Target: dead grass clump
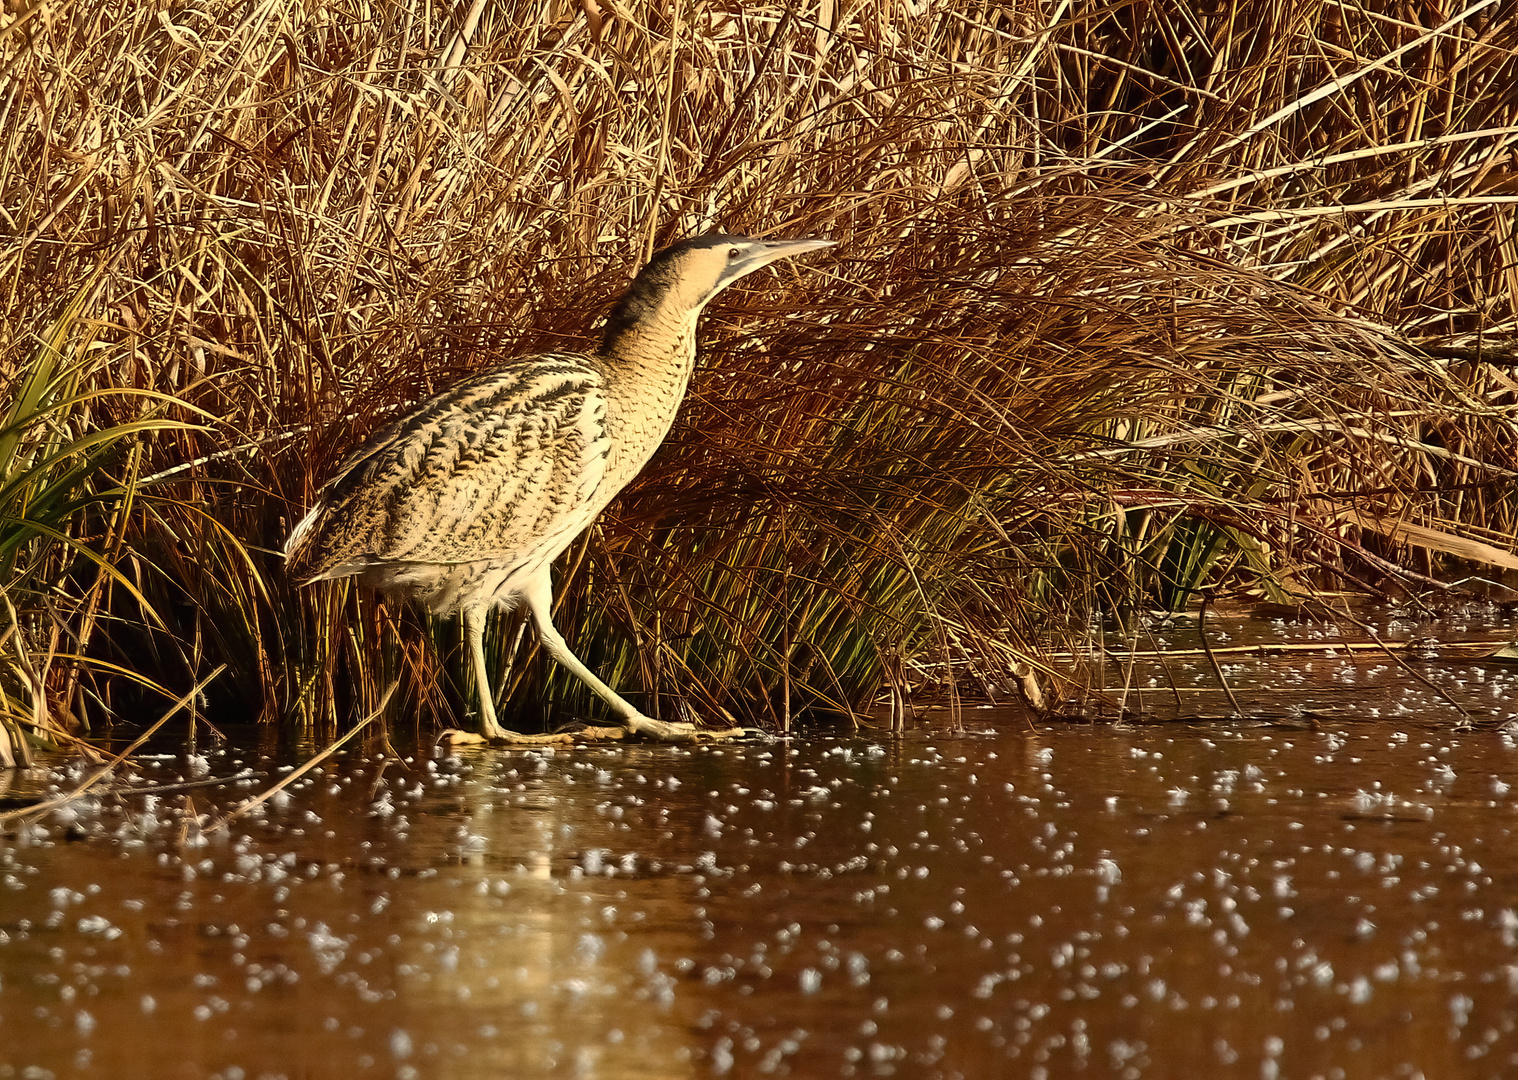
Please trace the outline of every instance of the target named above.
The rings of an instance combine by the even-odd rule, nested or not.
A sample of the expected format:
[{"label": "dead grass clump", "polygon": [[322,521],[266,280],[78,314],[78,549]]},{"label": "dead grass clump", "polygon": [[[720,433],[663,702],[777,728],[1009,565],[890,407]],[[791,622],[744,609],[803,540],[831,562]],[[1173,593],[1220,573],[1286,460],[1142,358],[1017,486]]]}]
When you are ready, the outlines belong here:
[{"label": "dead grass clump", "polygon": [[[709,354],[674,441],[563,569],[565,631],[582,654],[669,710],[681,699],[775,722],[808,702],[859,709],[881,686],[919,684],[924,660],[995,691],[1002,657],[1029,657],[1053,627],[1088,627],[1090,612],[1133,604],[1186,605],[1204,587],[1293,596],[1333,572],[1377,589],[1411,566],[1404,556],[1478,538],[1510,549],[1513,383],[1492,349],[1515,335],[1518,106],[1518,20],[1500,4],[1388,14],[1312,0],[1126,5],[733,4],[684,0],[675,5],[258,3],[180,9],[107,0],[40,4],[0,18],[0,135],[0,382],[19,382],[59,297],[91,279],[92,386],[154,390],[218,417],[215,429],[161,431],[141,450],[165,497],[131,514],[122,550],[140,594],[106,583],[113,660],[176,686],[226,660],[223,696],[259,714],[346,722],[400,675],[397,708],[447,714],[454,699],[414,621],[336,588],[295,594],[274,552],[340,451],[389,412],[502,352],[590,343],[593,322],[651,246],[709,227],[841,239],[839,257],[726,297],[708,319]],[[568,684],[547,683],[521,652],[514,702],[582,704]],[[105,398],[93,415],[108,426],[140,415],[127,399]],[[503,663],[518,636],[500,627]]]}]

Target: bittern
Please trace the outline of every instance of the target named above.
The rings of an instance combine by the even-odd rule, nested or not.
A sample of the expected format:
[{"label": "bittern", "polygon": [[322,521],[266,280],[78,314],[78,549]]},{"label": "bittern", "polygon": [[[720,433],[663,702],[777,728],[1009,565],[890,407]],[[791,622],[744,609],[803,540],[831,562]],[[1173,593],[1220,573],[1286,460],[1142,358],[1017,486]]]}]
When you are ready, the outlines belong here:
[{"label": "bittern", "polygon": [[435,615],[461,614],[477,692],[482,734],[492,740],[526,744],[562,740],[566,737],[514,734],[497,722],[482,641],[487,612],[524,606],[546,651],[603,699],[628,734],[669,742],[734,736],[742,730],[712,731],[647,717],[602,681],[575,656],[551,621],[551,564],[644,466],[669,432],[695,366],[697,318],[723,288],[770,263],[832,244],[824,239],[764,240],[715,234],[678,243],[655,254],[610,312],[599,349],[591,353],[550,353],[513,359],[468,378],[379,431],[346,458],[289,538],[285,551],[290,568],[310,582],[351,577],[388,594],[419,599]]}]

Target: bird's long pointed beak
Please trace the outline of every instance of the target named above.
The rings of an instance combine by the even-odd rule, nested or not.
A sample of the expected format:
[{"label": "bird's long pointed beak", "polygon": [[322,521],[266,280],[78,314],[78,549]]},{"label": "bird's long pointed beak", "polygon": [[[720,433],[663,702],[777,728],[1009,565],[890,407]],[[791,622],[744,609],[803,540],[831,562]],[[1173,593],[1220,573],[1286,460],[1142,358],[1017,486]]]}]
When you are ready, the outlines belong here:
[{"label": "bird's long pointed beak", "polygon": [[794,239],[763,241],[765,248],[763,255],[765,263],[778,259],[802,254],[806,252],[835,245],[836,241],[814,238]]},{"label": "bird's long pointed beak", "polygon": [[799,255],[814,250],[835,245],[835,241],[808,238],[804,239],[764,240],[752,242],[760,246],[753,250],[738,265],[730,265],[717,287],[724,287],[734,281],[781,259]]}]

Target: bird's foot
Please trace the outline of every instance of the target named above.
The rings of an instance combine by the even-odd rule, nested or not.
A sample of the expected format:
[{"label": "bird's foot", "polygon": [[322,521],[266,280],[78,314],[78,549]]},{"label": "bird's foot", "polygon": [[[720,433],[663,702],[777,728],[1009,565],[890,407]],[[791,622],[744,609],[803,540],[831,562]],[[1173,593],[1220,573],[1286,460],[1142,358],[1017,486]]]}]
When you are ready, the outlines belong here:
[{"label": "bird's foot", "polygon": [[483,733],[469,732],[454,728],[443,731],[437,741],[450,749],[468,746],[505,745],[537,746],[550,745],[565,745],[574,742],[574,737],[565,733],[545,734],[525,734],[513,732],[497,725],[493,728],[487,727]]},{"label": "bird's foot", "polygon": [[587,742],[625,741],[630,734],[627,728],[620,726],[598,726],[588,725],[576,731],[576,736],[579,741]]},{"label": "bird's foot", "polygon": [[768,737],[761,729],[738,727],[719,729],[702,728],[690,723],[661,721],[644,716],[635,716],[628,719],[623,727],[612,729],[598,729],[619,732],[614,738],[634,738],[658,742],[689,744],[698,743],[723,742]]},{"label": "bird's foot", "polygon": [[538,734],[525,734],[498,727],[495,731],[489,733],[487,737],[491,745],[537,746],[572,744],[575,740],[573,735],[566,733]]}]

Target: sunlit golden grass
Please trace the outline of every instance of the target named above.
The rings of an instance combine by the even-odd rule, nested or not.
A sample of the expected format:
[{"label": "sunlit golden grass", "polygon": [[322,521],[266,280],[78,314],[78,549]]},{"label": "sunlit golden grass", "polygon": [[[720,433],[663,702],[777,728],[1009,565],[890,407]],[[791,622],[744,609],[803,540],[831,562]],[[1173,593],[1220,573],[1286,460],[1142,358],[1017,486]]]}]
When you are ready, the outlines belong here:
[{"label": "sunlit golden grass", "polygon": [[[576,648],[654,710],[718,711],[776,725],[801,707],[866,708],[885,685],[998,694],[1053,635],[1087,633],[1093,612],[1194,603],[1201,588],[1290,600],[1324,584],[1417,591],[1470,539],[1512,551],[1518,180],[1518,18],[1500,3],[1383,12],[1297,0],[1200,9],[1190,4],[574,4],[554,2],[152,4],[39,2],[1,17],[0,382],[18,386],[61,299],[83,289],[93,385],[170,394],[220,420],[203,430],[158,431],[138,445],[157,497],[133,509],[115,557],[142,600],[109,578],[99,592],[112,629],[91,653],[179,689],[227,661],[213,695],[225,712],[342,725],[371,710],[398,677],[393,713],[447,720],[467,697],[453,626],[432,627],[343,587],[296,591],[276,552],[337,457],[388,413],[504,352],[591,345],[597,319],[651,247],[704,229],[830,237],[841,247],[722,297],[707,319],[704,362],[670,445],[561,567],[561,625]],[[496,632],[513,704],[529,719],[590,710],[579,688],[554,678],[506,619]],[[56,608],[5,647],[46,654],[48,633],[76,634],[84,612]],[[107,396],[92,408],[99,425],[140,419],[136,399]]]},{"label": "sunlit golden grass", "polygon": [[[124,543],[134,509],[151,499],[139,482],[143,437],[185,430],[185,423],[163,417],[168,408],[184,404],[151,391],[91,387],[99,373],[89,351],[89,331],[78,326],[88,286],[61,304],[52,324],[42,329],[0,415],[0,651],[8,678],[0,680],[0,768],[28,763],[32,743],[51,745],[75,739],[67,728],[80,726],[101,700],[98,687],[82,681],[80,660],[94,644],[97,630],[107,635],[114,613],[103,598],[114,586],[133,599],[137,618],[158,621],[152,607],[121,567]],[[138,415],[120,424],[101,423],[94,414],[123,399]],[[143,673],[116,667],[113,673],[140,689],[163,690]]]}]

